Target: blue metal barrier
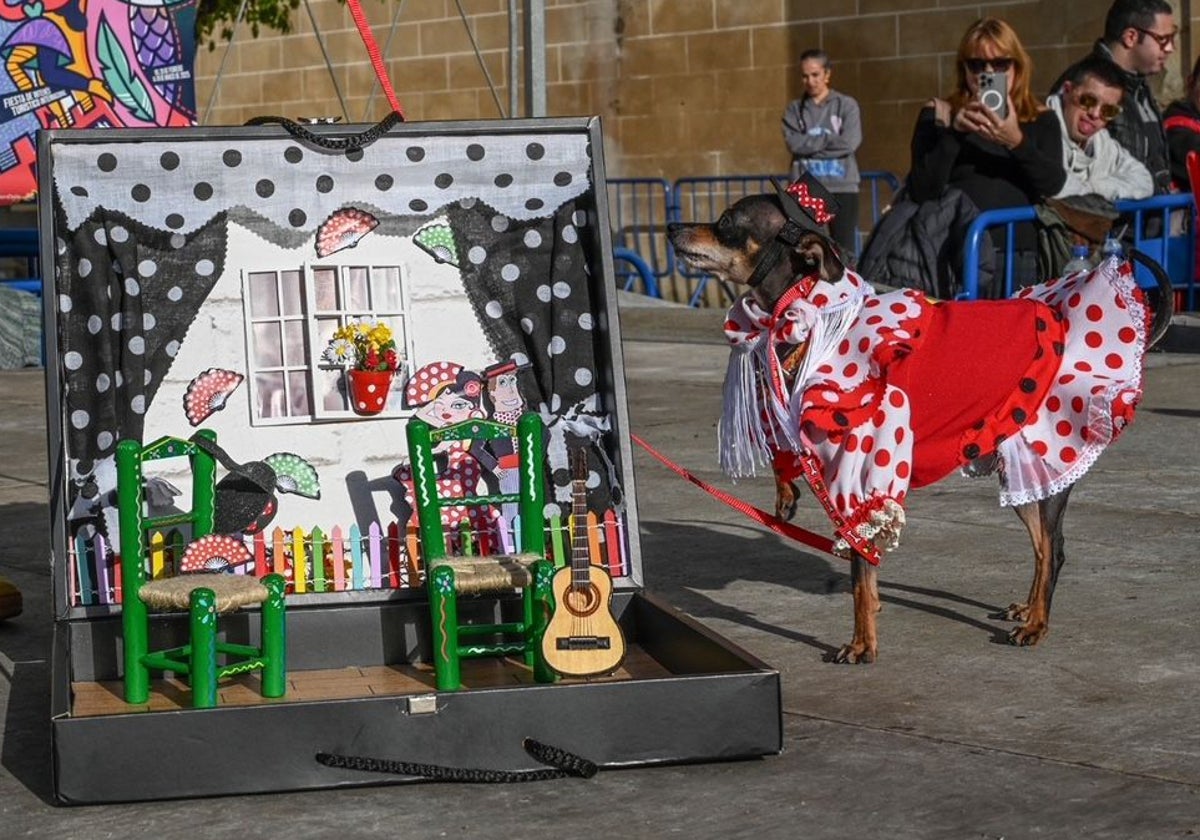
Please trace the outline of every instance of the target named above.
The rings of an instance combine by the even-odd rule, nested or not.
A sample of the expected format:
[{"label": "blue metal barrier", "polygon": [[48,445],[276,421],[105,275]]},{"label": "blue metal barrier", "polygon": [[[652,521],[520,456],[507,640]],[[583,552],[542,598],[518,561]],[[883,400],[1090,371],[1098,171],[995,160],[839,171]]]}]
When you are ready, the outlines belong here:
[{"label": "blue metal barrier", "polygon": [[[884,170],[868,170],[859,173],[863,182],[860,186],[860,193],[864,185],[870,192],[870,197],[872,229],[879,220],[885,206],[881,194],[881,185],[886,184],[888,188],[887,203],[890,204],[893,197],[900,189],[901,181],[894,173]],[[856,253],[861,254],[864,243],[864,232],[859,228],[856,232]],[[868,229],[866,236],[870,233]]]},{"label": "blue metal barrier", "polygon": [[[623,287],[625,291],[632,291],[636,281],[640,279],[644,293],[648,296],[661,299],[661,293],[652,269],[638,253],[630,249],[622,247],[614,247],[612,255],[614,262],[614,274],[619,278],[628,277]],[[633,268],[633,273],[617,269],[615,265],[617,261],[626,262]]]},{"label": "blue metal barrier", "polygon": [[0,259],[13,258],[25,261],[25,275],[21,277],[5,279],[0,278],[0,284],[41,295],[42,285],[38,263],[39,244],[37,228],[0,228]]},{"label": "blue metal barrier", "polygon": [[672,203],[673,193],[669,182],[660,178],[618,178],[606,180],[614,256],[617,249],[624,249],[640,258],[637,263],[627,259],[620,260],[630,266],[615,271],[618,284],[629,290],[640,279],[644,280],[643,270],[647,270],[656,282],[671,276],[675,273],[674,255],[666,237],[666,225],[676,218]]},{"label": "blue metal barrier", "polygon": [[[1133,215],[1133,247],[1159,262],[1171,277],[1173,286],[1185,295],[1186,305],[1191,310],[1195,304],[1195,274],[1194,243],[1196,214],[1194,199],[1189,193],[1153,196],[1146,200],[1116,202],[1116,209],[1124,215]],[[1036,218],[1036,211],[1031,205],[983,212],[972,223],[968,229],[965,246],[963,290],[957,297],[964,299],[977,299],[979,295],[979,268],[980,250],[984,235],[992,228],[1003,226],[1005,230],[1005,266],[1004,287],[1007,296],[1013,292],[1013,234],[1015,224],[1033,222]],[[1170,237],[1171,212],[1189,208],[1192,217],[1185,233]],[[1148,238],[1143,235],[1147,218],[1155,218],[1155,213],[1161,220],[1162,236]],[[1153,285],[1154,281],[1150,273],[1139,267],[1136,275],[1141,285]]]},{"label": "blue metal barrier", "polygon": [[[1196,277],[1195,248],[1196,210],[1194,198],[1189,192],[1150,197],[1140,201],[1117,201],[1116,206],[1120,213],[1134,215],[1134,232],[1133,247],[1155,260],[1166,270],[1177,293],[1181,293],[1188,311],[1195,309]],[[1189,210],[1189,219],[1184,232],[1171,237],[1171,213],[1183,209]],[[1149,271],[1139,266],[1135,269],[1139,284],[1151,288],[1157,282]],[[1147,219],[1159,218],[1161,224],[1159,236],[1146,238],[1144,234]]]},{"label": "blue metal barrier", "polygon": [[[1006,296],[1012,292],[1014,226],[1017,224],[1031,222],[1036,219],[1036,212],[1032,205],[1012,208],[986,211],[979,214],[970,225],[966,236],[963,281],[963,291],[955,296],[960,299],[979,299],[979,266],[981,242],[989,229],[1003,225],[1006,233],[1005,261],[1005,282]],[[990,238],[987,244],[991,246]]]}]

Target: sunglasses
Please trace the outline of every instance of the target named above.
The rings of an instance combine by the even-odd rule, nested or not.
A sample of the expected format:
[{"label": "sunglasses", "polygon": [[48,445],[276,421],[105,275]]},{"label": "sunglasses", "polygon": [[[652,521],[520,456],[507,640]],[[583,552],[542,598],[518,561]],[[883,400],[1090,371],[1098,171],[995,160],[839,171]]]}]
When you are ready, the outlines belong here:
[{"label": "sunglasses", "polygon": [[1001,58],[972,58],[964,59],[964,65],[971,74],[979,74],[985,72],[1003,72],[1007,73],[1012,67],[1014,63],[1013,59],[1009,57]]},{"label": "sunglasses", "polygon": [[1076,103],[1087,112],[1092,112],[1098,108],[1099,116],[1106,122],[1115,119],[1122,111],[1122,107],[1118,105],[1106,103],[1102,104],[1096,95],[1089,93],[1080,93],[1076,99]]},{"label": "sunglasses", "polygon": [[1164,50],[1174,43],[1178,33],[1178,29],[1164,35],[1145,29],[1138,27],[1131,27],[1144,36],[1148,36],[1154,40],[1160,48]]}]

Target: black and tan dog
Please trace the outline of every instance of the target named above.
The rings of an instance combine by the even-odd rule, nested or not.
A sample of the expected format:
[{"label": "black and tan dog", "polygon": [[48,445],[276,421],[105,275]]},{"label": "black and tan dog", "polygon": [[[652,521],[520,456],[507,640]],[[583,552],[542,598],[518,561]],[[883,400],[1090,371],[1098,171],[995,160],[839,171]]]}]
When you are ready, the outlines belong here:
[{"label": "black and tan dog", "polygon": [[850,557],[854,612],[854,638],[831,658],[838,662],[873,662],[877,654],[876,613],[880,606],[876,570],[881,551],[894,547],[904,523],[903,505],[907,490],[935,482],[956,468],[969,475],[999,474],[1002,503],[1013,506],[1033,540],[1035,566],[1028,598],[1005,611],[1018,625],[1008,636],[1013,645],[1035,645],[1046,635],[1052,595],[1064,560],[1062,523],[1071,486],[1130,420],[1139,397],[1143,354],[1165,331],[1171,317],[1170,281],[1147,259],[1160,285],[1153,315],[1127,264],[1108,263],[1085,275],[1074,275],[1023,291],[1017,300],[937,303],[910,289],[878,294],[844,265],[824,226],[834,208],[831,197],[810,179],[771,195],[749,196],[729,207],[714,224],[672,224],[668,235],[677,255],[694,270],[749,288],[730,311],[727,330],[734,348],[726,381],[722,433],[722,467],[734,477],[754,474],[753,463],[771,464],[776,480],[776,513],[784,520],[795,514],[797,479],[806,480],[832,519],[842,553]]}]

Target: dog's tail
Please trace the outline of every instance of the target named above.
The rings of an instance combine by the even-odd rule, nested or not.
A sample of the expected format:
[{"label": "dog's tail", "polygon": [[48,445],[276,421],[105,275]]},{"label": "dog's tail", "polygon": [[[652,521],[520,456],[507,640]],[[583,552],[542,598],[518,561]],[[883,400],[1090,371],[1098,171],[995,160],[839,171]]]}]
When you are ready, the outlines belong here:
[{"label": "dog's tail", "polygon": [[1175,296],[1169,275],[1159,263],[1142,252],[1132,248],[1128,253],[1131,260],[1144,266],[1154,275],[1158,287],[1153,291],[1151,303],[1154,315],[1147,344],[1147,349],[1156,345],[1166,333],[1173,317]]}]

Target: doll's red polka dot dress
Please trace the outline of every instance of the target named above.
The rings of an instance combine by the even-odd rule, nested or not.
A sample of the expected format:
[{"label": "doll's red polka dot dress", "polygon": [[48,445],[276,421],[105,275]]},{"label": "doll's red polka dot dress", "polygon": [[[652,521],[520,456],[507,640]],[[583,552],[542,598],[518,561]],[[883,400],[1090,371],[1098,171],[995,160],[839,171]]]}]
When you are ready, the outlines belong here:
[{"label": "doll's red polka dot dress", "polygon": [[852,271],[834,284],[809,278],[793,287],[768,314],[747,295],[734,303],[725,330],[733,346],[720,434],[723,466],[734,477],[751,474],[767,457],[786,478],[805,477],[833,520],[842,552],[857,551],[872,560],[897,545],[904,522],[904,503],[909,489],[936,482],[958,467],[970,474],[999,473],[1001,505],[1017,505],[1046,498],[1075,483],[1131,420],[1139,399],[1149,313],[1128,265],[1111,260],[1096,268],[1025,289],[1011,301],[936,302],[911,289],[877,295]]}]

